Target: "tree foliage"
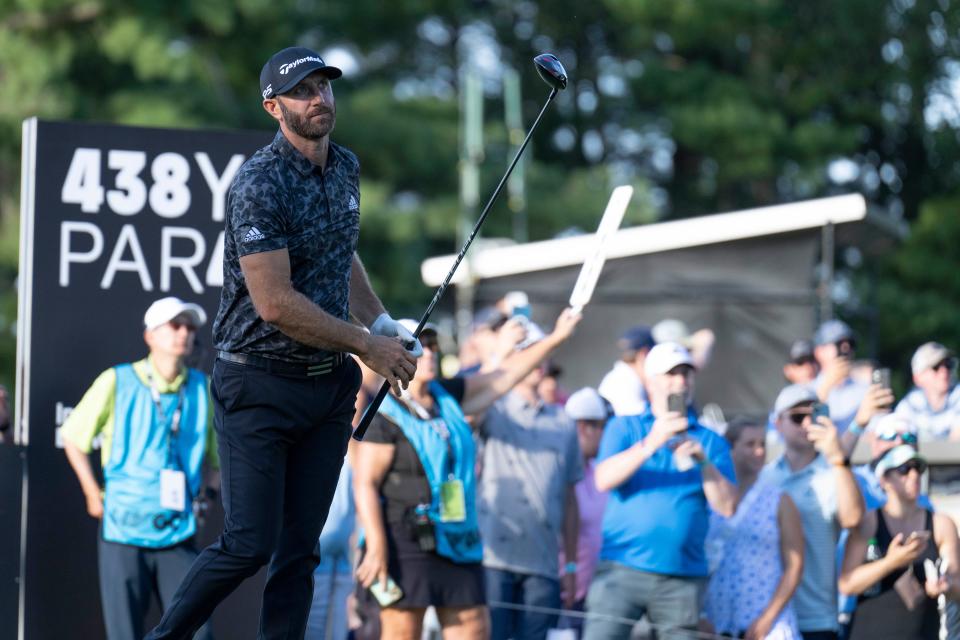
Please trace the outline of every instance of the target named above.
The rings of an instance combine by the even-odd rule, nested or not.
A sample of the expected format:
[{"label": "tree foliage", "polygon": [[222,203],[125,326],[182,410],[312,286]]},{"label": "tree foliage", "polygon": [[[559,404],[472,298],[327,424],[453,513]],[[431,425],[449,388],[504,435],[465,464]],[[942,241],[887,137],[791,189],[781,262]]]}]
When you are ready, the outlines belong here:
[{"label": "tree foliage", "polygon": [[[960,72],[960,12],[947,0],[750,0],[602,0],[598,2],[477,0],[465,3],[446,0],[319,2],[284,0],[0,0],[0,210],[5,241],[0,242],[0,283],[10,285],[16,270],[16,232],[20,123],[29,116],[177,127],[272,128],[259,103],[257,79],[261,64],[273,51],[293,43],[314,47],[351,65],[336,87],[339,117],[335,138],[357,152],[364,170],[362,251],[375,282],[391,307],[413,314],[430,295],[419,282],[419,263],[424,256],[454,250],[458,218],[459,82],[463,68],[478,68],[484,77],[486,119],[481,194],[490,193],[511,155],[503,115],[502,73],[507,67],[519,71],[527,127],[548,92],[529,62],[539,52],[552,49],[566,64],[572,82],[547,114],[528,155],[527,210],[531,239],[544,239],[573,228],[591,229],[614,183],[631,182],[639,188],[628,224],[858,190],[884,210],[918,221],[914,236],[885,270],[881,299],[900,286],[907,302],[925,311],[924,287],[905,287],[941,237],[926,231],[929,217],[945,222],[960,173],[956,89]],[[885,349],[947,325],[933,308],[906,331],[882,331]],[[484,234],[510,235],[510,214],[502,200]],[[0,299],[0,328],[9,341],[13,303]],[[947,273],[957,256],[944,252],[925,274]],[[12,362],[1,353],[2,370],[12,372]]]}]

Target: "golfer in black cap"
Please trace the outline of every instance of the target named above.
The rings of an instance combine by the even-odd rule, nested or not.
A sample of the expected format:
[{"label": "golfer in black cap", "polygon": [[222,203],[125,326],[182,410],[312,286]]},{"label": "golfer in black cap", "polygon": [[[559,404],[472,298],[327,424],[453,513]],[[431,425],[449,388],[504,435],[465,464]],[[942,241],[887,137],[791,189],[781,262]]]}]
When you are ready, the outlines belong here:
[{"label": "golfer in black cap", "polygon": [[[310,49],[291,47],[274,54],[261,70],[260,84],[263,107],[280,125],[273,142],[255,153],[239,171],[228,192],[222,299],[213,330],[218,356],[212,376],[215,422],[221,454],[224,530],[219,539],[200,554],[150,638],[191,638],[220,602],[244,580],[269,562],[258,639],[302,639],[312,598],[312,575],[319,560],[317,540],[327,515],[349,439],[360,372],[350,352],[390,382],[398,393],[413,378],[420,346],[410,333],[385,312],[356,254],[359,226],[359,163],[354,154],[328,139],[337,118],[331,82],[342,74]],[[369,332],[349,319],[370,327]]]}]

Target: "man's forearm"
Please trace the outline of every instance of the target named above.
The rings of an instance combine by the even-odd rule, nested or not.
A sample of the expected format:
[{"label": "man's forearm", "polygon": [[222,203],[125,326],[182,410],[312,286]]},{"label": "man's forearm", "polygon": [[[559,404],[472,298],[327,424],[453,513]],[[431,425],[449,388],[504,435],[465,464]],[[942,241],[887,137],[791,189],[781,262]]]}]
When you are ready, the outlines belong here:
[{"label": "man's forearm", "polygon": [[378,316],[385,312],[384,306],[373,290],[364,267],[357,254],[354,253],[350,282],[350,294],[349,298],[350,312],[355,318],[365,326],[370,327]]},{"label": "man's forearm", "polygon": [[710,507],[719,514],[725,517],[731,517],[736,509],[737,495],[736,488],[712,463],[708,461],[702,465],[703,490]]},{"label": "man's forearm", "polygon": [[98,496],[101,490],[100,486],[95,477],[92,466],[89,459],[89,455],[85,453],[68,441],[65,441],[64,449],[69,463],[77,477],[84,495],[89,497]]},{"label": "man's forearm", "polygon": [[298,342],[320,349],[331,351],[343,351],[363,356],[367,352],[367,333],[361,328],[332,316],[324,311],[305,296],[291,288],[278,301],[279,311],[276,316],[266,320],[286,335]]},{"label": "man's forearm", "polygon": [[653,441],[649,435],[645,439],[632,445],[627,449],[606,459],[598,464],[595,473],[595,481],[596,487],[600,492],[614,490],[628,480],[656,451],[661,445]]},{"label": "man's forearm", "polygon": [[834,463],[834,474],[837,487],[837,518],[841,527],[848,529],[858,525],[865,511],[864,502],[858,484],[850,468],[841,463]]}]

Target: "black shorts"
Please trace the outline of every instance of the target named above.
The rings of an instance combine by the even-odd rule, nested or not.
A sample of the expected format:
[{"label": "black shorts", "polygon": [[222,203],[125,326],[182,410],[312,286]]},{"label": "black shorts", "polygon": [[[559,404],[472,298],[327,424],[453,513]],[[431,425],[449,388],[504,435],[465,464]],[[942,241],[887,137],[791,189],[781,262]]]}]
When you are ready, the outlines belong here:
[{"label": "black shorts", "polygon": [[388,563],[388,573],[400,587],[404,595],[394,606],[401,608],[425,608],[429,606],[440,607],[467,608],[486,604],[484,573],[481,563],[458,563],[432,552],[421,551],[412,532],[407,525],[387,523]]}]

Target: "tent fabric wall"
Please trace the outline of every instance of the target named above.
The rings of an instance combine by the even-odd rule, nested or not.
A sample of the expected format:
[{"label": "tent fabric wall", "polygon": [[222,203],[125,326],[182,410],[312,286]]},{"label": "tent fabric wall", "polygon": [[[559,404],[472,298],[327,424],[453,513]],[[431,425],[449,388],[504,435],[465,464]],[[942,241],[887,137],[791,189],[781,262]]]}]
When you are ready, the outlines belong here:
[{"label": "tent fabric wall", "polygon": [[[820,229],[810,230],[608,260],[576,335],[556,353],[555,359],[564,371],[562,382],[570,391],[585,385],[596,386],[618,356],[615,343],[624,330],[636,324],[653,324],[667,316],[683,320],[692,331],[709,326],[717,335],[713,359],[697,379],[697,403],[717,402],[728,416],[746,413],[764,416],[784,382],[782,369],[791,341],[812,336],[816,304],[814,267],[819,251]],[[530,297],[535,321],[548,330],[564,305],[578,275],[579,267],[566,267],[483,280],[476,285],[476,307],[488,306],[510,290],[524,290]]]}]

